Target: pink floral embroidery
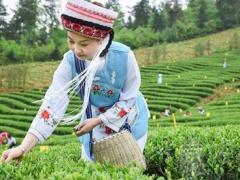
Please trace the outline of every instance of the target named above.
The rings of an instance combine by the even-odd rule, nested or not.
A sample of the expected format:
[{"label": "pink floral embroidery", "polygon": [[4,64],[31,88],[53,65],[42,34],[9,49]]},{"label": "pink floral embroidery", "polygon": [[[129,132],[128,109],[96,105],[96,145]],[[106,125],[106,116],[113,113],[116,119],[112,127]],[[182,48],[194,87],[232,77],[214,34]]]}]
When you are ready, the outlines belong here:
[{"label": "pink floral embroidery", "polygon": [[99,91],[100,90],[100,86],[95,84],[95,86],[94,84],[92,89],[95,91]]},{"label": "pink floral embroidery", "polygon": [[121,109],[121,111],[117,114],[121,117],[122,117],[126,115],[127,113],[128,112],[123,109]]},{"label": "pink floral embroidery", "polygon": [[108,95],[112,95],[113,93],[113,91],[112,90],[108,90],[107,93]]},{"label": "pink floral embroidery", "polygon": [[109,89],[104,86],[105,85],[100,85],[96,83],[95,82],[92,86],[91,91],[93,94],[98,96],[110,98],[112,97],[116,97],[118,95],[116,91],[113,89]]},{"label": "pink floral embroidery", "polygon": [[108,136],[109,135],[113,133],[113,130],[111,128],[107,127],[105,127],[105,132]]},{"label": "pink floral embroidery", "polygon": [[99,110],[99,112],[103,113],[106,112],[105,108],[104,107],[100,107]]}]

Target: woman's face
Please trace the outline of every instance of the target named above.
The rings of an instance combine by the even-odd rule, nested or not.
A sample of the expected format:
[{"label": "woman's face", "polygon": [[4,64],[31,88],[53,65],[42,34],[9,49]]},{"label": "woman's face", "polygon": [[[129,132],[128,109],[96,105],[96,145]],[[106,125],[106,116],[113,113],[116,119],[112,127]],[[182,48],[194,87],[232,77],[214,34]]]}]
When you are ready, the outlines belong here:
[{"label": "woman's face", "polygon": [[69,49],[73,51],[78,58],[83,60],[87,59],[88,60],[92,60],[93,57],[97,51],[98,48],[100,44],[100,40],[93,39],[85,37],[73,32],[68,31],[68,35],[67,33],[68,39],[68,45]]}]

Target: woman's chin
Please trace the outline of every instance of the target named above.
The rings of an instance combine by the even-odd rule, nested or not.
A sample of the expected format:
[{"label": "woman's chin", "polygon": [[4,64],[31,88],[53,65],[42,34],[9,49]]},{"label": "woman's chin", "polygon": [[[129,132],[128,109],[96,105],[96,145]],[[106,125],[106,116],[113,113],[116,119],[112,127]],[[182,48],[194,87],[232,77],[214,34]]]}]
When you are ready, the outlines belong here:
[{"label": "woman's chin", "polygon": [[84,60],[92,60],[92,57],[84,56],[80,56],[76,55],[77,59]]},{"label": "woman's chin", "polygon": [[86,56],[75,56],[79,59],[84,60],[86,59]]}]

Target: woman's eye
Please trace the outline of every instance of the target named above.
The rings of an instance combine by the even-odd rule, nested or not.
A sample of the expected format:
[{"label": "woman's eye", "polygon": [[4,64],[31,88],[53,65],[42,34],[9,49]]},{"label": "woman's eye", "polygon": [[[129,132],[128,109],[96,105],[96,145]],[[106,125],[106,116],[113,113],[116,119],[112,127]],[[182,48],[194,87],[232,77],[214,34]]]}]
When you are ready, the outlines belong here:
[{"label": "woman's eye", "polygon": [[69,41],[70,44],[74,44],[74,41]]},{"label": "woman's eye", "polygon": [[84,47],[88,46],[88,44],[81,44],[82,47]]}]

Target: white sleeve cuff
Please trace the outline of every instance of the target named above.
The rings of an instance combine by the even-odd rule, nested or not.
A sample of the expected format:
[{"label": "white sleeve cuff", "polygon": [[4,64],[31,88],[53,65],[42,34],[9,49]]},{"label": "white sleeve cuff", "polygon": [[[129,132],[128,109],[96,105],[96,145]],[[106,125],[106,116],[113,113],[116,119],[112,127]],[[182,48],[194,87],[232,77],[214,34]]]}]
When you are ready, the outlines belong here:
[{"label": "white sleeve cuff", "polygon": [[127,117],[128,116],[125,116],[121,118],[114,122],[109,121],[104,114],[100,114],[98,117],[100,118],[104,125],[110,128],[116,132],[119,132],[120,129],[124,124]]},{"label": "white sleeve cuff", "polygon": [[37,130],[33,128],[30,128],[28,131],[28,133],[30,133],[37,137],[39,141],[39,143],[43,143],[44,142],[46,138]]}]

